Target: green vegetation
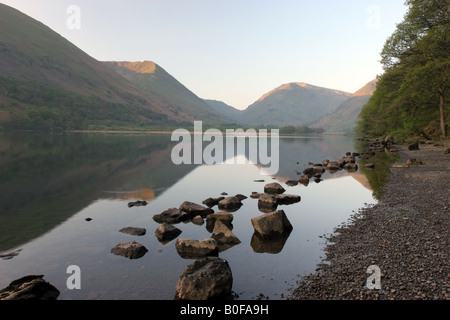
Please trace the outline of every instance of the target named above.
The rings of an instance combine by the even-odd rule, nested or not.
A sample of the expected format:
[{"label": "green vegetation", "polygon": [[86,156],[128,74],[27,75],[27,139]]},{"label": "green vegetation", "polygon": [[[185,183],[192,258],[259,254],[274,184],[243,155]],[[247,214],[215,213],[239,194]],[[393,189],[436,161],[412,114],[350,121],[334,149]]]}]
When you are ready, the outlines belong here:
[{"label": "green vegetation", "polygon": [[387,40],[381,53],[382,61],[385,72],[379,78],[377,88],[368,103],[362,109],[357,129],[358,134],[373,137],[387,135],[393,135],[398,142],[404,140],[411,136],[420,135],[432,138],[445,137],[447,134],[449,103],[445,96],[446,87],[449,81],[448,73],[450,66],[449,52],[450,48],[450,32],[448,12],[449,8],[448,0],[406,0],[409,9],[403,21],[398,25],[396,30]]}]

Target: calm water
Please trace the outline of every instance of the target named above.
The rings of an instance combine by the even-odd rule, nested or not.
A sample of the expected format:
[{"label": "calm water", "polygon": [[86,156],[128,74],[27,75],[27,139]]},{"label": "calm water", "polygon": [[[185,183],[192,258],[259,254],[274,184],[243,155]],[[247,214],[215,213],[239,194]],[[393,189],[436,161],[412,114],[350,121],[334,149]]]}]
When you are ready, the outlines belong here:
[{"label": "calm water", "polygon": [[[255,299],[260,292],[272,299],[283,299],[299,277],[313,271],[323,256],[324,240],[323,235],[332,233],[334,228],[347,221],[358,208],[375,202],[372,189],[363,172],[349,173],[342,171],[334,174],[324,173],[322,182],[290,187],[285,184],[286,180],[299,178],[296,172],[305,170],[309,161],[316,162],[341,158],[348,151],[357,151],[354,137],[333,136],[280,138],[280,170],[276,176],[261,176],[259,168],[253,164],[219,165],[173,165],[170,155],[175,143],[170,141],[170,135],[91,134],[39,135],[0,135],[0,253],[19,252],[13,259],[0,260],[0,288],[6,287],[11,281],[29,274],[41,274],[61,291],[60,299],[173,299],[177,282],[184,269],[195,260],[182,259],[175,250],[175,240],[162,245],[153,234],[158,225],[151,217],[169,208],[178,207],[183,201],[201,202],[210,197],[219,197],[223,191],[231,195],[240,193],[248,196],[253,192],[263,192],[265,183],[277,181],[286,189],[286,194],[297,194],[302,197],[298,204],[278,206],[284,211],[294,228],[278,253],[260,251],[271,251],[270,246],[254,249],[251,245],[253,230],[251,219],[262,214],[258,209],[256,200],[249,197],[238,211],[234,212],[233,233],[241,240],[240,244],[220,253],[220,257],[227,260],[233,272],[233,291],[239,295],[239,299]],[[128,242],[135,240],[142,244],[149,250],[142,258],[131,260],[111,254],[110,250],[119,242]],[[205,227],[189,223],[176,224],[182,231],[180,238],[204,239],[211,235]],[[69,290],[66,286],[68,265],[78,265],[81,269],[81,290]],[[128,226],[146,228],[147,235],[140,237],[123,234],[117,230]],[[128,201],[147,200],[148,206],[128,208]],[[254,182],[261,178],[266,182]]]}]

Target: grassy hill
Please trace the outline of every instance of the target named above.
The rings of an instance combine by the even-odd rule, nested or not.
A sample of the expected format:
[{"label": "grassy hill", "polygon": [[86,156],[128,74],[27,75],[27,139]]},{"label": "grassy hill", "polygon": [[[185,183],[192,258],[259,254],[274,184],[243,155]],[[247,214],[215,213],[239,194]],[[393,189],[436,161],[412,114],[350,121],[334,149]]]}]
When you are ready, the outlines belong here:
[{"label": "grassy hill", "polygon": [[43,24],[13,8],[0,4],[0,130],[29,129],[49,130],[60,129],[134,129],[171,125],[176,126],[185,123],[191,123],[197,116],[166,107],[168,102],[161,97],[170,93],[170,89],[158,95],[147,92],[93,58]]},{"label": "grassy hill", "polygon": [[285,84],[267,93],[241,113],[240,118],[242,122],[253,125],[285,126],[289,125],[298,126],[307,126],[314,123],[323,116],[335,110],[341,103],[349,98],[351,94],[346,92],[319,87],[303,83],[298,82]]},{"label": "grassy hill", "polygon": [[241,119],[240,118],[242,114],[242,110],[237,109],[221,101],[208,99],[203,100],[213,109],[225,116],[237,122],[237,123],[241,123]]},{"label": "grassy hill", "polygon": [[165,109],[176,115],[185,114],[192,120],[201,120],[211,124],[228,123],[232,121],[213,109],[202,99],[197,96],[176,79],[155,63],[151,61],[135,62],[117,61],[108,61],[103,64],[121,75],[137,86],[145,92],[150,94],[163,103]]}]

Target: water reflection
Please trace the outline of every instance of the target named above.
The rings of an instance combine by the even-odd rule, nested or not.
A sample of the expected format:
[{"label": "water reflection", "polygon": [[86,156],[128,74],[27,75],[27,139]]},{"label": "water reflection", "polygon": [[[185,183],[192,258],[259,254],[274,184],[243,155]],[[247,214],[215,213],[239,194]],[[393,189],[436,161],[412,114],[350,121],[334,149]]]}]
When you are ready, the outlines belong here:
[{"label": "water reflection", "polygon": [[[228,262],[233,272],[233,289],[244,300],[262,292],[274,299],[281,297],[276,295],[287,290],[286,283],[297,275],[313,271],[322,254],[323,240],[319,236],[329,233],[365,203],[375,203],[370,187],[360,170],[351,173],[341,170],[334,173],[324,172],[319,183],[288,185],[287,180],[299,180],[299,173],[308,167],[308,163],[341,158],[345,152],[354,150],[353,137],[280,138],[280,170],[276,176],[261,176],[260,167],[247,161],[242,165],[174,165],[170,159],[171,147],[170,136],[150,135],[122,135],[75,134],[59,136],[38,136],[34,135],[0,136],[0,253],[20,252],[9,260],[0,260],[0,288],[27,274],[42,274],[61,291],[60,299],[170,299],[181,275],[190,261],[180,257],[174,245],[179,238],[200,240],[224,233],[205,217],[199,220],[180,220],[175,226],[182,232],[178,237],[160,242],[154,233],[163,222],[153,220],[154,216],[188,201],[200,204],[207,199],[224,198],[240,194],[248,197],[232,215],[231,221],[220,220],[240,242],[228,246],[219,246],[218,256]],[[288,204],[277,204],[276,210],[284,210],[293,227],[293,231],[269,242],[256,235],[250,220],[263,214],[258,205],[259,199],[251,197],[252,193],[263,193],[265,184],[279,182],[288,194],[301,196],[301,201]],[[137,237],[118,231],[127,226],[139,227],[154,231],[138,238],[148,251],[141,257],[132,261],[109,253],[116,244],[135,241]],[[66,268],[72,264],[79,265],[82,271],[83,291],[65,290]],[[146,200],[148,205],[128,207],[128,202]],[[212,208],[216,214],[223,212],[216,203]]]}]

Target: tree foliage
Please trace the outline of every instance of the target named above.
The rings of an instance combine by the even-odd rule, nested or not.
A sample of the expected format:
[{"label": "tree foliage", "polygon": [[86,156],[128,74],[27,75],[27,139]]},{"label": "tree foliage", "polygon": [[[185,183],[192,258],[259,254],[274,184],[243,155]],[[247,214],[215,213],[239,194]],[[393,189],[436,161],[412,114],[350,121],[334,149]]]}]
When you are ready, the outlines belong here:
[{"label": "tree foliage", "polygon": [[445,95],[449,80],[450,60],[449,56],[450,46],[450,28],[449,24],[450,4],[448,0],[407,0],[406,4],[409,8],[404,20],[398,24],[396,30],[386,41],[381,54],[381,60],[385,72],[380,76],[376,91],[366,106],[362,109],[358,126],[359,133],[374,136],[389,134],[394,135],[398,134],[409,135],[420,132],[431,123],[439,123],[439,127],[441,136],[446,136],[446,121],[449,109],[449,103]]}]

